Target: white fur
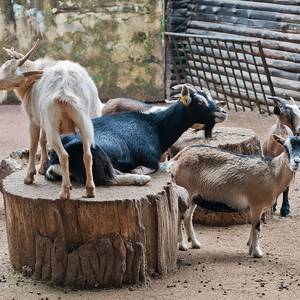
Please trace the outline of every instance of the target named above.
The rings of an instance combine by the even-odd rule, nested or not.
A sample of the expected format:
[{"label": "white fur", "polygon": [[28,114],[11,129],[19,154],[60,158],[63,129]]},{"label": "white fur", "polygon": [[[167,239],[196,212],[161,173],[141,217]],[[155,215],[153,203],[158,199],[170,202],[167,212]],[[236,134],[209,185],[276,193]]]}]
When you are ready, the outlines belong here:
[{"label": "white fur", "polygon": [[99,98],[96,86],[84,68],[78,64],[70,61],[55,61],[47,59],[40,59],[34,62],[28,60],[21,65],[23,55],[18,53],[11,49],[6,51],[13,59],[8,61],[0,67],[1,89],[14,89],[16,93],[21,99],[30,121],[30,130],[31,144],[29,154],[29,165],[27,174],[24,180],[25,184],[31,184],[36,173],[35,164],[35,157],[41,129],[42,133],[40,142],[42,154],[41,161],[40,173],[44,173],[47,160],[47,154],[46,145],[47,141],[57,154],[61,165],[62,185],[61,199],[68,199],[70,196],[70,191],[71,185],[69,175],[69,170],[68,155],[63,146],[60,139],[60,134],[74,132],[76,128],[79,130],[83,142],[84,154],[83,160],[85,167],[87,180],[86,185],[88,197],[93,197],[95,192],[95,188],[92,171],[92,156],[90,147],[94,142],[94,134],[93,127],[90,117],[101,113],[102,104]]}]

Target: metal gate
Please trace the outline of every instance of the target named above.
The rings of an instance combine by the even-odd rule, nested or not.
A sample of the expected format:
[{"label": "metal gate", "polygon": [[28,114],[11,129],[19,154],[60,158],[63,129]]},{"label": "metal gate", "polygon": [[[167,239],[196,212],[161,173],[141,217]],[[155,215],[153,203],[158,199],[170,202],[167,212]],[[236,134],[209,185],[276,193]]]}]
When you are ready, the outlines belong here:
[{"label": "metal gate", "polygon": [[263,50],[260,40],[245,40],[221,38],[189,34],[165,32],[166,52],[166,94],[167,98],[172,98],[179,91],[174,91],[170,88],[179,83],[190,83],[200,88],[205,88],[209,89],[213,97],[221,101],[225,101],[228,109],[233,108],[237,111],[239,106],[244,110],[248,108],[252,110],[257,108],[260,113],[266,112],[271,113],[270,107],[274,103],[267,97],[271,95],[275,97],[275,93]]}]

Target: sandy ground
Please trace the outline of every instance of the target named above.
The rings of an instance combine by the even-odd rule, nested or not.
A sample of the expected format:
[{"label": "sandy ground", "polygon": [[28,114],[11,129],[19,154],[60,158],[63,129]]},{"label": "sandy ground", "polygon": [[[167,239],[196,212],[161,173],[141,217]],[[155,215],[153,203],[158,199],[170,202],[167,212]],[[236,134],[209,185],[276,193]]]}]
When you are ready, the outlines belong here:
[{"label": "sandy ground", "polygon": [[[261,299],[300,299],[300,222],[300,206],[299,201],[300,193],[298,185],[299,176],[292,185],[290,194],[292,207],[292,215],[287,218],[282,218],[276,215],[262,227],[262,248],[266,255],[260,259],[255,259],[247,254],[246,243],[250,229],[249,225],[225,227],[212,227],[196,226],[198,237],[203,247],[199,250],[190,250],[186,252],[178,252],[178,271],[163,278],[153,279],[149,284],[129,288],[85,291],[74,290],[51,287],[41,283],[32,281],[23,277],[12,270],[9,264],[3,203],[1,198],[0,203],[0,299],[122,299]],[[28,145],[27,121],[19,107],[15,106],[0,106],[0,157],[3,157],[15,149],[24,147]],[[254,113],[231,113],[226,126],[240,126],[255,129],[260,139],[264,138],[269,127],[275,119],[265,116],[260,116]]]}]

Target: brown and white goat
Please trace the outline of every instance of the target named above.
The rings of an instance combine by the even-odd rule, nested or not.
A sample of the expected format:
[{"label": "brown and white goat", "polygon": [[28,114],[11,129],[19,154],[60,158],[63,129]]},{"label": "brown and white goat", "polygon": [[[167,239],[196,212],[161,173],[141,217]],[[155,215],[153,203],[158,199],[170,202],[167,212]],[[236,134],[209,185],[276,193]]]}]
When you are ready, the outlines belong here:
[{"label": "brown and white goat", "polygon": [[78,64],[70,61],[54,61],[46,59],[41,59],[34,61],[30,61],[29,57],[34,53],[37,48],[38,42],[32,48],[25,56],[11,49],[4,49],[11,58],[1,65],[0,70],[0,90],[14,90],[17,95],[21,100],[30,121],[30,135],[31,141],[29,155],[29,164],[24,183],[29,184],[33,183],[36,172],[35,163],[35,159],[38,143],[40,138],[41,152],[41,165],[38,173],[44,174],[48,158],[46,146],[47,140],[51,148],[55,150],[58,155],[60,163],[62,167],[62,190],[60,196],[61,199],[69,199],[71,186],[69,175],[69,170],[68,155],[61,142],[60,133],[66,133],[75,132],[75,128],[78,128],[82,138],[84,151],[84,160],[86,175],[86,197],[95,197],[95,188],[92,171],[92,156],[90,147],[94,142],[94,135],[92,123],[89,116],[96,115],[100,112],[101,106],[96,87],[86,70]]},{"label": "brown and white goat", "polygon": [[[184,187],[189,193],[189,201],[188,208],[184,215],[184,223],[188,238],[192,243],[192,248],[199,248],[200,244],[195,235],[192,220],[193,214],[197,204],[206,203],[208,202],[213,203],[219,202],[233,209],[242,209],[250,206],[251,216],[251,230],[248,242],[249,248],[249,254],[253,253],[254,257],[262,257],[263,253],[260,248],[259,242],[260,226],[260,219],[262,211],[266,208],[270,207],[279,194],[283,192],[290,183],[295,173],[300,167],[300,137],[289,137],[285,140],[274,134],[273,139],[284,147],[284,151],[278,156],[269,161],[258,157],[239,155],[235,154],[216,148],[208,146],[192,146],[183,150],[170,161],[170,170],[175,183],[180,186]],[[183,250],[187,249],[185,242],[181,239],[179,247]]]},{"label": "brown and white goat", "polygon": [[[286,138],[289,136],[298,135],[300,131],[300,110],[292,98],[288,101],[282,98],[278,97],[268,97],[275,102],[275,104],[273,112],[277,117],[276,123],[270,128],[268,136],[266,140],[263,145],[263,155],[266,157],[275,157],[279,155],[283,152],[283,146],[274,141],[273,136],[275,134],[281,136],[282,138]],[[281,216],[287,216],[290,212],[290,207],[288,195],[289,187],[283,192],[283,199],[281,208],[280,212]],[[276,209],[276,202],[273,206],[274,212]]]}]

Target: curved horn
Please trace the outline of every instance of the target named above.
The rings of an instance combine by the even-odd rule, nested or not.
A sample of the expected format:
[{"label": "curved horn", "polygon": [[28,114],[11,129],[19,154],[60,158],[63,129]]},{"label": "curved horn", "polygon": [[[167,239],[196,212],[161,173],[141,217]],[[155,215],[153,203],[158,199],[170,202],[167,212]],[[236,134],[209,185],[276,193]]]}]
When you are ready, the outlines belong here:
[{"label": "curved horn", "polygon": [[274,101],[277,105],[285,106],[287,103],[287,101],[283,98],[275,96],[269,96],[268,99],[270,99]]},{"label": "curved horn", "polygon": [[172,87],[172,89],[177,90],[175,89],[180,89],[185,85],[191,92],[195,93],[197,91],[195,87],[192,85],[188,83],[184,83],[186,84],[179,84]]},{"label": "curved horn", "polygon": [[295,104],[295,102],[294,98],[290,96],[290,100],[294,103],[292,104]]},{"label": "curved horn", "polygon": [[165,99],[165,103],[170,104],[172,104],[178,102],[178,100],[171,100]]},{"label": "curved horn", "polygon": [[39,42],[39,38],[34,45],[31,49],[32,50],[29,50],[27,54],[22,57],[24,58],[21,58],[18,64],[18,66],[22,66],[36,50]]}]

